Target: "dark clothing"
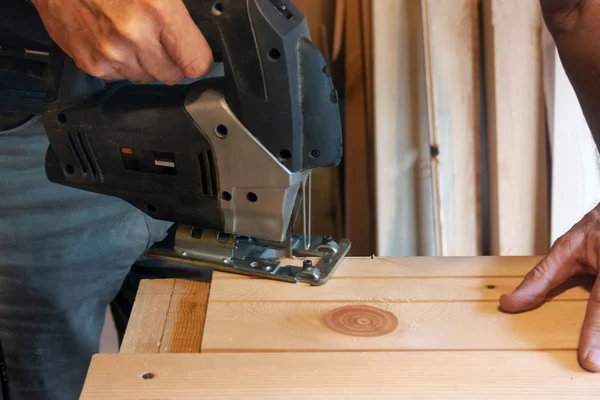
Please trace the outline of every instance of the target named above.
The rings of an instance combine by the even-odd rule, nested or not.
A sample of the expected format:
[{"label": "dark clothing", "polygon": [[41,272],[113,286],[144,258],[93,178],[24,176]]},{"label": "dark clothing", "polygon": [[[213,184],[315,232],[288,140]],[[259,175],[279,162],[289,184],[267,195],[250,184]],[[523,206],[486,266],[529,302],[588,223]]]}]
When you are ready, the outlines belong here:
[{"label": "dark clothing", "polygon": [[[51,41],[47,32],[35,8],[28,0],[0,0],[0,130],[12,127],[15,119],[20,120],[29,118],[34,114],[43,111],[45,104],[45,89],[41,77],[36,78],[25,74],[14,71],[15,60],[24,61],[25,57],[24,49],[40,52],[47,52]],[[44,57],[34,56],[35,60],[45,62]],[[13,70],[7,70],[7,65],[11,65]],[[31,62],[32,57],[27,55]]]},{"label": "dark clothing", "polygon": [[0,46],[23,48],[39,51],[48,51],[50,39],[44,26],[34,6],[28,0],[0,0]]},{"label": "dark clothing", "polygon": [[121,200],[64,187],[49,182],[45,174],[44,163],[48,140],[38,115],[45,98],[43,80],[14,71],[15,59],[27,59],[24,50],[47,51],[50,41],[35,8],[26,0],[0,0],[0,400],[75,400],[79,397],[91,356],[98,351],[100,334],[109,302],[116,296],[133,263],[155,242],[163,238],[171,223],[154,220]]},{"label": "dark clothing", "polygon": [[[119,291],[131,267],[151,245],[165,237],[171,223],[152,219],[122,200],[56,185],[47,180],[44,169],[44,161],[48,140],[38,118],[31,121],[12,131],[0,132],[0,346],[3,354],[0,358],[0,400],[76,400],[79,396],[91,357],[99,348],[99,340],[107,307]],[[10,390],[10,397],[3,397],[1,389]]]}]

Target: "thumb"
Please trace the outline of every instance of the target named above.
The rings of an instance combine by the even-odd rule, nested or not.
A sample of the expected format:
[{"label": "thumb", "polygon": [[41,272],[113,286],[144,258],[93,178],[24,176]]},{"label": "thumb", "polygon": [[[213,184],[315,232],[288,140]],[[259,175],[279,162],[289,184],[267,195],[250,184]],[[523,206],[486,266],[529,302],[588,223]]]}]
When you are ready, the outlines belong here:
[{"label": "thumb", "polygon": [[582,367],[591,372],[600,372],[600,277],[598,277],[593,288],[588,302],[585,319],[581,330],[579,349],[579,360]]},{"label": "thumb", "polygon": [[559,240],[557,244],[548,255],[535,266],[527,275],[519,286],[513,291],[500,297],[500,308],[507,312],[523,312],[534,308],[542,304],[550,291],[577,273],[578,269],[576,260],[571,251],[571,244],[569,240]]}]

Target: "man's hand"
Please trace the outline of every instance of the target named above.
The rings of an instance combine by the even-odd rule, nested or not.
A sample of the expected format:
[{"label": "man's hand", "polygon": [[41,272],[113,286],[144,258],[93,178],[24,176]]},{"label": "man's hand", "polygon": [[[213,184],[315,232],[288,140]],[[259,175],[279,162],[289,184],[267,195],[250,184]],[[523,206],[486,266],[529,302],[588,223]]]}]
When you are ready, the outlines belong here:
[{"label": "man's hand", "polygon": [[93,76],[108,80],[129,80],[135,82],[150,82],[155,80],[168,84],[175,84],[185,77],[197,78],[209,73],[213,65],[212,53],[207,42],[191,18],[182,0],[32,0],[51,38],[68,54],[75,60],[79,68]]},{"label": "man's hand", "polygon": [[[598,275],[600,259],[600,205],[598,205],[564,235],[556,241],[550,252],[525,278],[521,285],[512,292],[504,295],[500,299],[500,308],[508,312],[521,312],[530,310],[542,304],[546,299],[550,291],[571,277],[577,275]],[[581,366],[590,372],[600,372],[600,278],[596,278],[589,300],[586,313],[581,332],[578,355]]]}]

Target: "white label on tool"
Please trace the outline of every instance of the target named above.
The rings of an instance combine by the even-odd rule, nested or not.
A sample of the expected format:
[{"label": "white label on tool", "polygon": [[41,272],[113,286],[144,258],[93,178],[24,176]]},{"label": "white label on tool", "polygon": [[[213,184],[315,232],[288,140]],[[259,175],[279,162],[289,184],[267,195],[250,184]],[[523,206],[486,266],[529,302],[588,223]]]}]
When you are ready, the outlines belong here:
[{"label": "white label on tool", "polygon": [[172,168],[175,168],[175,163],[171,161],[167,161],[155,160],[154,162],[156,166]]}]

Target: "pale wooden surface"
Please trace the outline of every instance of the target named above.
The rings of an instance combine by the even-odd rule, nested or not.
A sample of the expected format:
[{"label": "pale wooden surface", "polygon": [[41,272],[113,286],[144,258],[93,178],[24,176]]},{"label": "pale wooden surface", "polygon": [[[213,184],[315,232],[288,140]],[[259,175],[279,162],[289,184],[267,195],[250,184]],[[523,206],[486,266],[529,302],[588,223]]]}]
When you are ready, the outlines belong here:
[{"label": "pale wooden surface", "polygon": [[542,22],[539,0],[484,0],[484,38],[488,128],[491,239],[492,255],[526,255],[546,253],[549,247],[548,196],[548,180],[546,166],[546,148],[543,95],[541,30]]},{"label": "pale wooden surface", "polygon": [[374,116],[375,150],[377,255],[396,256],[437,255],[434,233],[430,151],[427,121],[427,101],[423,58],[422,34],[419,2],[404,0],[377,0],[372,2],[374,23],[373,27],[374,49],[374,91],[375,111]]},{"label": "pale wooden surface", "polygon": [[[595,375],[584,372],[577,364],[576,349],[589,291],[579,286],[558,293],[543,306],[529,313],[510,315],[497,310],[499,295],[515,287],[541,257],[456,257],[452,258],[372,258],[347,259],[329,283],[322,287],[311,287],[219,273],[214,273],[201,347],[202,354],[122,354],[118,356],[100,355],[94,357],[81,399],[193,399],[204,396],[212,399],[259,398],[287,399],[308,398],[381,399],[388,398],[558,398],[585,399],[600,391],[600,382]],[[160,335],[153,331],[162,302],[168,302],[171,309],[178,287],[187,287],[186,281],[156,281],[145,283],[128,333],[130,342],[147,344]],[[198,332],[199,316],[178,312],[179,323],[171,325],[176,337],[190,331]],[[200,304],[206,293],[194,283],[183,291],[190,302]],[[175,329],[178,324],[195,327],[191,329]],[[141,379],[144,373],[153,373],[153,379]],[[168,321],[172,312],[160,320]]]},{"label": "pale wooden surface", "polygon": [[[366,400],[393,399],[568,399],[573,400],[597,398],[600,387],[598,376],[581,371],[571,351],[531,352],[436,352],[357,353],[219,354],[140,355],[133,357],[106,355],[96,357],[81,400],[122,400],[145,399],[177,400],[214,399],[282,399],[291,400],[322,399],[362,399]],[[145,380],[140,377],[149,371],[155,375],[154,379]]]},{"label": "pale wooden surface", "polygon": [[199,352],[203,334],[210,284],[209,282],[177,279],[166,279],[162,280],[146,280],[141,282],[120,350],[121,354],[134,353],[180,353]]},{"label": "pale wooden surface", "polygon": [[432,155],[432,172],[437,244],[437,256],[474,256],[482,254],[479,184],[480,89],[478,15],[477,0],[421,0],[423,24],[430,140],[430,144],[440,154]]}]

